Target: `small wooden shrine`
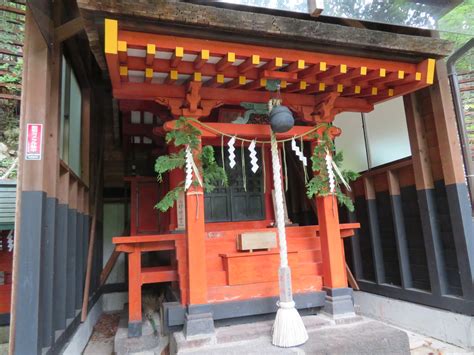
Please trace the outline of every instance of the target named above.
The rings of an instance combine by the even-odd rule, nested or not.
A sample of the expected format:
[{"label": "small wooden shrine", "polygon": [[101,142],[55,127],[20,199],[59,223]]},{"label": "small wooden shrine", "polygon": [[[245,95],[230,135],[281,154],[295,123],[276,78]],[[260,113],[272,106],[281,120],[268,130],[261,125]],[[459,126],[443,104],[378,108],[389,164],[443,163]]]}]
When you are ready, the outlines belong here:
[{"label": "small wooden shrine", "polygon": [[[175,147],[164,142],[165,134],[173,129],[179,116],[190,118],[193,125],[201,131],[201,145],[214,145],[217,157],[233,136],[243,140],[270,141],[270,126],[264,122],[235,123],[238,116],[245,121],[245,108],[263,108],[275,94],[266,89],[269,82],[279,80],[281,102],[292,110],[297,123],[290,131],[277,135],[278,140],[290,139],[296,136],[316,144],[310,134],[318,123],[328,124],[318,132],[326,131],[332,140],[341,134],[341,130],[331,124],[337,114],[345,111],[366,112],[373,110],[375,104],[410,93],[433,83],[435,59],[428,59],[413,63],[285,49],[132,31],[124,29],[117,20],[105,20],[105,53],[114,96],[118,101],[123,120],[124,142],[162,146],[151,151],[158,155],[174,151]],[[230,317],[232,305],[248,305],[234,314],[238,316],[269,312],[272,308],[258,311],[249,304],[278,297],[278,266],[279,260],[272,193],[270,144],[257,143],[257,157],[261,168],[256,174],[241,172],[252,165],[246,152],[249,143],[236,144],[236,169],[226,167],[229,177],[229,186],[206,194],[200,186],[192,186],[167,213],[160,213],[154,207],[159,200],[185,178],[185,172],[176,168],[159,184],[155,177],[132,176],[126,179],[131,185],[130,235],[113,238],[117,250],[128,253],[129,312],[129,336],[140,336],[142,317],[141,288],[143,284],[171,282],[181,302],[167,313],[169,326],[182,324],[184,309],[210,308],[215,319]],[[342,238],[351,237],[359,223],[339,224],[336,198],[330,195],[316,198],[318,225],[301,226],[288,224],[287,229],[289,263],[293,271],[292,286],[296,297],[307,295],[307,307],[329,307],[328,312],[337,312],[333,300],[348,287]],[[142,267],[142,253],[150,251],[170,251],[171,259],[168,266]],[[219,164],[228,164],[227,149]],[[157,112],[166,112],[159,120]],[[132,111],[143,113],[132,117]]]}]

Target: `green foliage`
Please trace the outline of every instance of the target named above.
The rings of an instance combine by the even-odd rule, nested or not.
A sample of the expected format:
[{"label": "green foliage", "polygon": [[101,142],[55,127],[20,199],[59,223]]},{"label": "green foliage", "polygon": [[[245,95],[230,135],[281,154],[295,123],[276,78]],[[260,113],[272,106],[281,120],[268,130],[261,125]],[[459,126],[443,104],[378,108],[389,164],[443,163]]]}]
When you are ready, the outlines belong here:
[{"label": "green foliage", "polygon": [[183,168],[185,163],[185,157],[184,150],[177,153],[173,153],[165,155],[158,157],[155,163],[155,171],[158,175],[158,181],[161,182],[163,181],[163,174],[168,172],[177,168]]},{"label": "green foliage", "polygon": [[214,148],[211,146],[204,146],[200,155],[203,173],[203,181],[204,187],[207,192],[212,192],[218,185],[223,186],[228,186],[228,179],[223,167],[218,165],[215,159]]},{"label": "green foliage", "polygon": [[156,204],[155,208],[162,212],[166,212],[169,208],[171,208],[178,199],[181,192],[184,192],[184,187],[182,184],[171,190]]},{"label": "green foliage", "polygon": [[[195,127],[185,118],[181,117],[176,123],[175,128],[166,135],[165,139],[168,144],[172,143],[177,147],[182,147],[179,152],[161,156],[155,161],[155,170],[159,182],[163,181],[163,175],[175,169],[183,169],[185,166],[185,146],[189,145],[194,150],[199,147],[201,131]],[[204,146],[201,151],[197,156],[196,165],[201,166],[201,174],[203,178],[203,184],[206,191],[211,192],[218,186],[227,186],[228,180],[224,169],[217,164],[212,146]],[[172,207],[179,197],[180,193],[184,191],[184,180],[171,190],[159,201],[155,207],[162,212],[165,212]],[[195,186],[197,181],[192,181]]]},{"label": "green foliage", "polygon": [[[315,138],[319,141],[315,148],[311,157],[312,169],[315,174],[308,182],[306,186],[308,199],[316,196],[326,196],[332,194],[329,190],[329,178],[325,158],[327,151],[334,152],[335,148],[333,141],[328,136],[325,131],[322,137],[317,134]],[[350,211],[354,211],[354,206],[352,201],[341,189],[342,180],[336,173],[335,175],[336,185],[334,193],[339,203],[344,206]],[[339,168],[344,179],[348,183],[357,179],[359,175],[355,172],[341,169],[341,165],[343,161],[343,152],[338,152],[333,155],[333,160]]]}]

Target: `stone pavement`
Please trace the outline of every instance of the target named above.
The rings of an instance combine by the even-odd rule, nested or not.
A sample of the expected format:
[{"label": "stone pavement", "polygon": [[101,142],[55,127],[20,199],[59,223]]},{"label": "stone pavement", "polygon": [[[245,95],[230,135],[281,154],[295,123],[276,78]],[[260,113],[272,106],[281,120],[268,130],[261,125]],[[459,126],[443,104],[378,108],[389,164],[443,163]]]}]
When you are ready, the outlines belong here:
[{"label": "stone pavement", "polygon": [[405,332],[375,321],[361,317],[356,317],[335,322],[326,317],[319,315],[303,316],[309,336],[308,342],[301,346],[293,348],[282,348],[274,347],[271,343],[271,328],[274,321],[268,321],[217,328],[215,339],[200,339],[185,341],[182,332],[175,333],[170,345],[170,353],[189,354],[202,354],[211,355],[224,354],[228,355],[237,354],[394,354],[410,354],[409,339]]},{"label": "stone pavement", "polygon": [[[319,316],[304,316],[303,318],[309,334],[309,341],[302,346],[288,349],[283,349],[272,346],[270,342],[270,334],[274,315],[267,317],[265,321],[257,320],[248,324],[240,324],[236,325],[228,322],[216,322],[217,335],[212,341],[200,340],[195,340],[194,346],[202,342],[203,348],[190,347],[181,349],[183,354],[222,354],[226,355],[239,354],[361,354],[409,354],[415,355],[436,354],[473,354],[463,349],[425,336],[388,326],[383,323],[367,318],[358,317],[357,322],[337,325],[332,324],[327,318]],[[83,354],[92,355],[109,355],[114,353],[113,338],[92,336]],[[145,352],[129,352],[137,354],[160,354],[166,340],[162,338],[158,349],[151,349]],[[177,333],[172,348],[176,349],[177,343],[185,340],[181,333]],[[408,338],[402,335],[407,334]]]}]

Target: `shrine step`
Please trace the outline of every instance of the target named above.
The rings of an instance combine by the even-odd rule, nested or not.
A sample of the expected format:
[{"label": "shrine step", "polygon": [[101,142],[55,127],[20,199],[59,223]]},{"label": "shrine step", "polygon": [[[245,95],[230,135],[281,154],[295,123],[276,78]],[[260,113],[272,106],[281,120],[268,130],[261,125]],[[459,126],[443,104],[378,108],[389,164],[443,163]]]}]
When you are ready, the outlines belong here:
[{"label": "shrine step", "polygon": [[161,266],[157,267],[146,267],[142,268],[140,274],[140,278],[141,284],[158,283],[165,282],[178,281],[178,274],[176,269],[171,266]]},{"label": "shrine step", "polygon": [[[265,282],[260,283],[230,286],[217,286],[208,288],[208,302],[219,302],[233,300],[246,299],[264,297],[277,296],[279,293],[279,287],[278,282]],[[292,283],[293,287],[293,293],[299,293],[319,291],[322,290],[322,277],[317,275],[299,275],[298,277],[294,278]]]}]

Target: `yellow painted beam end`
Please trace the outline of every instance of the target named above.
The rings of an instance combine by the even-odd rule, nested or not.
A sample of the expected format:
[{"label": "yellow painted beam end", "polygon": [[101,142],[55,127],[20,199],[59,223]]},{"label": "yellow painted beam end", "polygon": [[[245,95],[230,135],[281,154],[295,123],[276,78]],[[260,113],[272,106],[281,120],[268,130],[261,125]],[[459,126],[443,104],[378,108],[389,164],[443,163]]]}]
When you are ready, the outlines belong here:
[{"label": "yellow painted beam end", "polygon": [[178,71],[176,70],[171,70],[170,73],[170,79],[175,80],[179,79],[178,78]]},{"label": "yellow painted beam end", "polygon": [[361,90],[361,86],[357,85],[356,85],[354,89],[354,93],[356,94],[360,94]]},{"label": "yellow painted beam end", "polygon": [[145,77],[148,78],[152,78],[153,76],[153,68],[146,68],[145,73]]},{"label": "yellow painted beam end", "polygon": [[201,82],[202,78],[202,76],[201,72],[194,72],[194,81]]},{"label": "yellow painted beam end", "polygon": [[280,67],[283,65],[283,59],[280,57],[276,57],[275,60],[275,66]]},{"label": "yellow painted beam end", "polygon": [[222,74],[217,74],[216,81],[221,84],[224,83],[224,75]]},{"label": "yellow painted beam end", "polygon": [[109,19],[105,19],[105,36],[104,34],[105,40],[105,53],[108,54],[117,54],[118,38],[118,21],[116,20]]},{"label": "yellow painted beam end", "polygon": [[393,96],[394,94],[394,89],[388,89],[388,96]]},{"label": "yellow painted beam end", "polygon": [[340,67],[340,73],[347,73],[347,65],[345,64],[341,64]]},{"label": "yellow painted beam end", "polygon": [[297,67],[299,69],[304,69],[305,67],[305,60],[298,60]]},{"label": "yellow painted beam end", "polygon": [[257,65],[260,64],[260,56],[258,55],[252,55],[251,59],[252,57],[251,61],[253,65]]},{"label": "yellow painted beam end", "polygon": [[327,66],[326,62],[320,62],[320,71],[325,71],[327,70]]},{"label": "yellow painted beam end", "polygon": [[120,66],[119,70],[120,76],[127,76],[128,74],[128,67],[126,66]]},{"label": "yellow painted beam end", "polygon": [[428,59],[427,71],[426,82],[428,84],[433,84],[434,80],[435,64],[435,59],[430,59],[432,58]]},{"label": "yellow painted beam end", "polygon": [[385,77],[386,75],[386,70],[385,68],[381,68],[379,71],[379,76],[381,77]]},{"label": "yellow painted beam end", "polygon": [[371,92],[372,95],[377,95],[378,93],[378,88],[376,87],[372,87]]},{"label": "yellow painted beam end", "polygon": [[318,86],[319,91],[325,91],[326,86],[324,82],[320,82],[322,83],[319,83],[319,88]]},{"label": "yellow painted beam end", "polygon": [[210,55],[210,54],[209,50],[205,49],[202,49],[201,52],[201,59],[204,60],[208,60]]},{"label": "yellow painted beam end", "polygon": [[405,75],[405,72],[403,70],[399,70],[398,73],[398,79],[404,79]]},{"label": "yellow painted beam end", "polygon": [[151,55],[155,55],[156,49],[156,45],[154,44],[147,44],[147,54]]},{"label": "yellow painted beam end", "polygon": [[245,85],[246,83],[246,77],[244,76],[239,76],[239,85]]},{"label": "yellow painted beam end", "polygon": [[263,78],[261,78],[260,81],[260,86],[265,87],[267,83],[267,79]]},{"label": "yellow painted beam end", "polygon": [[125,41],[118,41],[118,51],[121,52],[126,52],[127,50],[127,42]]},{"label": "yellow painted beam end", "polygon": [[175,50],[175,56],[179,58],[182,58],[184,54],[184,48],[182,47],[176,47]]},{"label": "yellow painted beam end", "polygon": [[343,88],[344,88],[343,84],[337,84],[337,91],[338,93],[342,93],[343,92]]},{"label": "yellow painted beam end", "polygon": [[363,66],[360,68],[360,74],[363,76],[367,75],[367,67]]},{"label": "yellow painted beam end", "polygon": [[287,81],[285,80],[281,80],[280,84],[280,88],[285,89],[287,86]]},{"label": "yellow painted beam end", "polygon": [[307,87],[307,82],[305,81],[300,81],[299,86],[301,90],[305,90]]},{"label": "yellow painted beam end", "polygon": [[417,81],[421,81],[422,75],[422,73],[420,72],[416,72],[415,76],[415,80]]},{"label": "yellow painted beam end", "polygon": [[227,57],[227,61],[232,63],[235,62],[235,53],[233,52],[228,52]]}]

